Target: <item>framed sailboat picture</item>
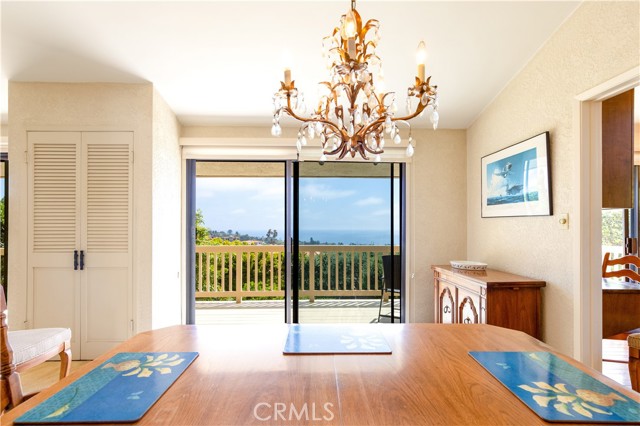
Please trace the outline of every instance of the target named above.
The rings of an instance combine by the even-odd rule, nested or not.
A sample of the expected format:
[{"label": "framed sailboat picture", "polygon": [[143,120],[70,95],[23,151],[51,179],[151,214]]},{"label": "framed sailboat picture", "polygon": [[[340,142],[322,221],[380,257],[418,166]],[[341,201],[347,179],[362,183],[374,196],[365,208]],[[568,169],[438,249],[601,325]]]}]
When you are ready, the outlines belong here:
[{"label": "framed sailboat picture", "polygon": [[481,213],[482,217],[529,216],[552,215],[551,183],[549,153],[549,133],[545,132],[481,158],[481,196],[482,200]]}]

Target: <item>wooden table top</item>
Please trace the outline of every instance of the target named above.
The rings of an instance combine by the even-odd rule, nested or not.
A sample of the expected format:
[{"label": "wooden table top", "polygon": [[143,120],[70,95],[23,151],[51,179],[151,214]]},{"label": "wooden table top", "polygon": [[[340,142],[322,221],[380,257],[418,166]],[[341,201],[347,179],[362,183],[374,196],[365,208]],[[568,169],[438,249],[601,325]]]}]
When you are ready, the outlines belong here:
[{"label": "wooden table top", "polygon": [[433,265],[432,269],[441,273],[450,274],[462,277],[484,287],[490,288],[511,287],[515,286],[520,287],[546,287],[546,282],[542,280],[530,278],[502,271],[487,268],[486,270],[466,270],[454,268],[449,265]]},{"label": "wooden table top", "polygon": [[605,292],[625,293],[634,294],[640,294],[640,283],[634,282],[627,282],[614,279],[602,278],[602,290]]},{"label": "wooden table top", "polygon": [[[153,351],[197,351],[201,354],[137,425],[249,425],[282,424],[399,425],[440,424],[453,425],[546,424],[468,355],[468,351],[550,351],[640,403],[640,395],[621,386],[597,372],[552,350],[549,346],[524,333],[488,325],[438,324],[377,324],[394,352],[390,355],[282,355],[289,327],[284,325],[176,326],[139,334],[108,353],[82,367],[63,380],[2,416],[2,424],[8,426],[23,413],[118,352]],[[300,413],[306,403],[308,421],[289,418],[291,405]],[[277,407],[285,407],[284,421],[272,411]]]}]

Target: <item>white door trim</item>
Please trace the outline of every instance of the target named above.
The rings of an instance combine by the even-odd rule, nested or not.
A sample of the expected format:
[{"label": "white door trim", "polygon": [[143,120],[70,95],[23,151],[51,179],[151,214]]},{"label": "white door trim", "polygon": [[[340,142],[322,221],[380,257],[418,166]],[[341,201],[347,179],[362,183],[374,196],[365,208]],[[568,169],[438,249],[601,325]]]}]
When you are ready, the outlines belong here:
[{"label": "white door trim", "polygon": [[602,169],[601,158],[602,139],[601,128],[601,101],[640,85],[640,66],[634,68],[576,96],[574,104],[574,117],[576,164],[574,175],[574,204],[577,208],[572,232],[576,233],[573,238],[574,288],[575,299],[574,310],[574,358],[596,369],[601,370],[602,343],[601,242]]}]

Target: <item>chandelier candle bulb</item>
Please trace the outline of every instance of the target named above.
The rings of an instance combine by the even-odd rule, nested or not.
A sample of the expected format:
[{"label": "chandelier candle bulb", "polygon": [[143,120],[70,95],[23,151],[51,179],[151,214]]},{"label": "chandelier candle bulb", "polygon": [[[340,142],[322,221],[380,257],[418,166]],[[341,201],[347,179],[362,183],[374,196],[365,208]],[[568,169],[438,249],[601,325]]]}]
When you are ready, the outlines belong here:
[{"label": "chandelier candle bulb", "polygon": [[355,37],[357,33],[357,21],[353,9],[350,9],[345,16],[343,28],[344,33],[342,34],[343,38],[348,39],[354,39],[355,42]]},{"label": "chandelier candle bulb", "polygon": [[418,77],[421,82],[425,81],[425,66],[427,54],[426,50],[426,46],[424,41],[420,41],[416,53],[416,59],[418,67]]}]

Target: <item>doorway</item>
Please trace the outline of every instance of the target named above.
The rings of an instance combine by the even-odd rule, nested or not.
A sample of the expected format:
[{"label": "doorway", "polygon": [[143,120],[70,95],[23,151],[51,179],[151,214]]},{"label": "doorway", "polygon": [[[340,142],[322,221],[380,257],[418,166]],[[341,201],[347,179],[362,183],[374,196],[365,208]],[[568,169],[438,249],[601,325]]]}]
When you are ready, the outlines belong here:
[{"label": "doorway", "polygon": [[601,267],[602,245],[602,159],[601,155],[602,145],[601,139],[602,131],[602,101],[639,85],[640,81],[640,68],[636,67],[596,87],[576,96],[575,111],[577,134],[575,148],[578,158],[575,177],[578,190],[574,192],[574,204],[579,207],[576,223],[577,237],[574,241],[575,279],[577,302],[574,311],[574,358],[598,370],[602,370],[602,288]]},{"label": "doorway", "polygon": [[405,165],[401,164],[337,163],[268,162],[210,161],[186,160],[187,238],[187,324],[315,322],[404,322],[405,313],[403,248],[406,234],[404,212]]}]

